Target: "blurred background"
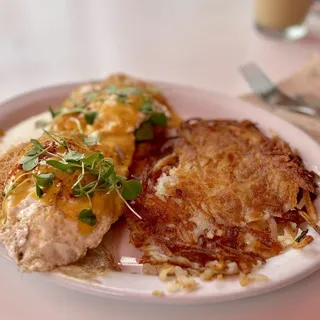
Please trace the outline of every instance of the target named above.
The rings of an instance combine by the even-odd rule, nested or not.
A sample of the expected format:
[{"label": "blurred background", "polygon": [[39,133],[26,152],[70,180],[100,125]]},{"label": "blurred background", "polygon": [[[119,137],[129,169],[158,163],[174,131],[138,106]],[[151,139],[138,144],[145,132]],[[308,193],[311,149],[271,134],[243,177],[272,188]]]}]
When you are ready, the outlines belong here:
[{"label": "blurred background", "polygon": [[55,84],[103,77],[112,72],[122,71],[138,76],[156,80],[163,80],[212,89],[234,95],[246,92],[249,88],[238,72],[238,66],[249,61],[256,61],[276,81],[293,73],[307,58],[320,49],[320,20],[318,14],[311,12],[307,20],[310,31],[306,37],[298,41],[285,41],[268,37],[258,33],[254,27],[254,0],[164,0],[160,1],[144,0],[0,0],[0,102],[28,90]]}]

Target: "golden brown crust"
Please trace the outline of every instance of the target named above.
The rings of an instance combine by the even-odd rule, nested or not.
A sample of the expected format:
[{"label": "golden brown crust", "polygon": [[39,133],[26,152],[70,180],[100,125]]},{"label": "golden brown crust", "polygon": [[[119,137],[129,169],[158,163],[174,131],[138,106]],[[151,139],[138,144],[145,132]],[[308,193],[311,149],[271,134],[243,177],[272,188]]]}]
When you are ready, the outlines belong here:
[{"label": "golden brown crust", "polygon": [[[138,145],[130,171],[132,176],[143,180],[144,193],[132,203],[133,208],[143,217],[140,221],[127,212],[132,244],[143,251],[142,262],[156,264],[168,262],[189,267],[197,263],[195,267],[203,266],[210,261],[217,260],[221,262],[234,261],[242,272],[248,273],[256,263],[278,254],[282,249],[273,226],[278,222],[285,226],[290,222],[299,222],[299,216],[295,210],[298,194],[301,189],[311,192],[315,192],[314,174],[304,169],[301,158],[292,151],[287,143],[278,138],[269,139],[250,121],[208,121],[195,119],[185,122],[182,126],[179,138],[171,141],[161,142],[157,145]],[[165,162],[162,157],[167,157]]]},{"label": "golden brown crust", "polygon": [[25,149],[28,145],[28,143],[22,143],[17,146],[13,147],[5,153],[4,154],[0,156],[0,212],[2,206],[4,187],[5,189],[6,182],[10,174],[23,154]]}]

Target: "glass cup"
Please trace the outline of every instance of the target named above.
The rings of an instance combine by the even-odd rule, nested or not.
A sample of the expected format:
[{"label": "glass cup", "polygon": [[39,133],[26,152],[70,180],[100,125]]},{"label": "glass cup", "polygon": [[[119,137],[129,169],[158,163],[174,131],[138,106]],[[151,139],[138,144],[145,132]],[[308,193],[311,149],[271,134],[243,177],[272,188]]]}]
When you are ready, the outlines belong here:
[{"label": "glass cup", "polygon": [[313,0],[255,0],[255,20],[256,28],[261,32],[266,35],[285,39],[296,40],[306,35],[308,30],[306,25],[304,22]]}]

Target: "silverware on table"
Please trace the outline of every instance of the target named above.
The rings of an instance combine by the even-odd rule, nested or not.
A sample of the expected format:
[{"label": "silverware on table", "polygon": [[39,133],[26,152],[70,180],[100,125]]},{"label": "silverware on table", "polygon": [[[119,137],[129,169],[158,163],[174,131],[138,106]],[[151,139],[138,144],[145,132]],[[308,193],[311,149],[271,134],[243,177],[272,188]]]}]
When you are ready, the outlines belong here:
[{"label": "silverware on table", "polygon": [[320,108],[317,107],[306,102],[306,100],[301,96],[294,98],[287,95],[277,88],[270,80],[255,63],[249,63],[245,65],[240,67],[240,71],[243,76],[256,95],[258,95],[262,100],[271,105],[285,108],[289,111],[293,112],[300,113],[311,116],[320,116]]}]

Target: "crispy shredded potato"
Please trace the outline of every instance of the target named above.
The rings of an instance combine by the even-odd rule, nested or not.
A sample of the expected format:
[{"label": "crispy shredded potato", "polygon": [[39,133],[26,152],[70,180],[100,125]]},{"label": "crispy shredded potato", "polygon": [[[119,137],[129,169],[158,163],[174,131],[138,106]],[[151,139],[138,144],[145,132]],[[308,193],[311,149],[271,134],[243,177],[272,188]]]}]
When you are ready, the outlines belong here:
[{"label": "crispy shredded potato", "polygon": [[166,290],[171,293],[174,293],[180,291],[181,287],[182,287],[181,283],[176,280],[169,282],[166,286]]},{"label": "crispy shredded potato", "polygon": [[223,280],[224,277],[223,274],[219,274],[216,276],[217,280]]},{"label": "crispy shredded potato", "polygon": [[248,277],[249,281],[265,282],[268,282],[269,280],[270,279],[266,276],[262,274],[249,274]]},{"label": "crispy shredded potato", "polygon": [[297,249],[301,249],[303,248],[312,242],[314,239],[311,235],[307,235],[303,237],[299,242],[295,241],[293,244],[293,248]]},{"label": "crispy shredded potato", "polygon": [[159,290],[154,290],[152,293],[153,296],[157,296],[161,297],[165,296],[165,293],[163,291]]},{"label": "crispy shredded potato", "polygon": [[[137,220],[127,209],[126,213],[130,231],[130,241],[144,254],[140,263],[148,265],[149,272],[159,273],[160,265],[175,265],[187,270],[189,275],[194,271],[193,276],[200,276],[201,280],[208,281],[233,274],[240,274],[240,283],[245,286],[251,281],[267,281],[267,277],[255,273],[258,267],[266,263],[267,259],[277,255],[289,248],[301,247],[312,239],[308,236],[303,239],[301,245],[294,242],[304,220],[319,233],[320,227],[316,225],[316,212],[312,202],[317,187],[316,174],[305,169],[302,160],[290,146],[278,137],[268,138],[250,121],[211,120],[191,119],[182,124],[179,137],[171,138],[160,136],[157,141],[137,145],[132,164],[129,170],[132,177],[140,179],[143,184],[143,193],[130,205],[142,215],[142,220]],[[167,280],[176,275],[173,268],[168,266],[160,272],[161,280]],[[169,284],[175,288],[178,284]]]},{"label": "crispy shredded potato", "polygon": [[185,276],[181,276],[183,277],[178,278],[178,282],[180,282],[185,290],[190,291],[195,290],[198,286],[199,285],[193,278]]},{"label": "crispy shredded potato", "polygon": [[248,275],[243,273],[240,273],[239,275],[239,279],[240,285],[244,287],[248,285],[249,281]]},{"label": "crispy shredded potato", "polygon": [[17,146],[12,148],[7,152],[0,156],[0,212],[1,210],[3,198],[3,193],[7,179],[11,172],[13,168],[21,157],[28,143],[22,143]]},{"label": "crispy shredded potato", "polygon": [[215,276],[215,271],[213,269],[209,268],[208,268],[200,275],[200,279],[203,281],[208,281],[213,280],[214,274]]},{"label": "crispy shredded potato", "polygon": [[306,213],[303,211],[299,211],[299,213],[312,228],[319,234],[320,234],[320,228],[317,224],[316,221],[314,221],[312,217],[311,217]]},{"label": "crispy shredded potato", "polygon": [[[289,145],[277,137],[271,139],[267,137],[250,121],[207,121],[199,119],[190,119],[183,124],[178,138],[171,139],[161,138],[154,142],[137,145],[132,165],[129,170],[132,176],[141,180],[143,184],[143,193],[130,205],[142,215],[142,220],[138,220],[126,209],[127,219],[131,231],[130,241],[144,253],[141,262],[156,265],[167,263],[185,268],[197,270],[211,268],[218,274],[249,274],[258,263],[265,263],[267,259],[278,254],[293,244],[301,221],[297,205],[304,205],[302,209],[312,227],[317,228],[314,221],[315,213],[310,195],[316,190],[315,175],[304,168],[301,158],[291,150]],[[202,277],[210,279],[212,272],[206,271]],[[167,274],[163,270],[161,277]]]},{"label": "crispy shredded potato", "polygon": [[317,219],[316,212],[312,202],[311,199],[310,194],[311,193],[306,190],[303,190],[303,197],[305,204],[305,205],[307,212],[311,219],[313,219],[315,222]]}]

